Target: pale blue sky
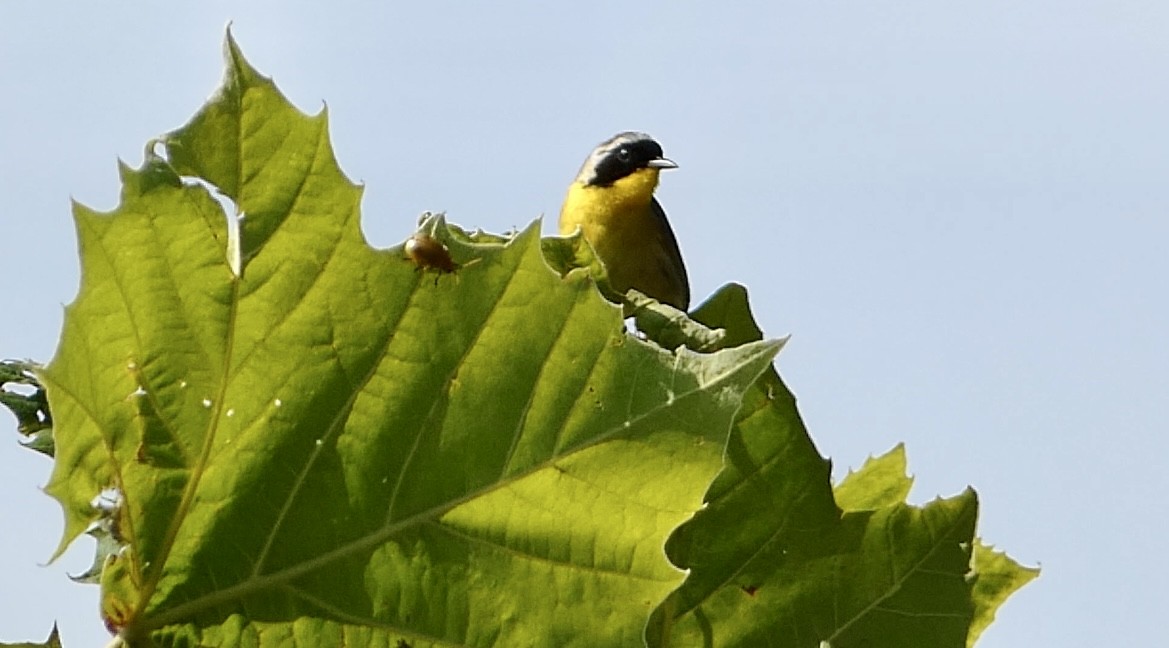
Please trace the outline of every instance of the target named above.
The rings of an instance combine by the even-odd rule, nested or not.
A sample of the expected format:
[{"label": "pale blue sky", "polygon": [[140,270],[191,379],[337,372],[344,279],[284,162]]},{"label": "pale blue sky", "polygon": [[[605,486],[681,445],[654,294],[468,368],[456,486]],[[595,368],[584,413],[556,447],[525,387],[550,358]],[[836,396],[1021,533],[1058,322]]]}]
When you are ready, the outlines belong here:
[{"label": "pale blue sky", "polygon": [[[245,54],[301,108],[314,113],[327,100],[337,156],[347,173],[366,184],[363,222],[371,242],[384,247],[406,238],[420,210],[446,210],[453,222],[499,232],[557,212],[566,185],[593,144],[622,129],[646,130],[682,168],[664,175],[660,195],[678,235],[698,301],[728,280],[747,284],[766,333],[794,336],[778,361],[819,447],[842,470],[905,440],[920,502],[974,485],[982,496],[981,535],[1045,574],[1005,605],[980,647],[1161,645],[1168,564],[1156,527],[1166,511],[1169,337],[1169,4],[1159,1],[789,3],[597,2],[582,3],[417,3],[398,11],[373,2],[147,3],[0,3],[0,248],[7,312],[0,320],[0,356],[48,360],[78,280],[69,198],[110,210],[117,196],[116,157],[137,165],[146,140],[182,124],[219,84],[223,28],[230,19]],[[94,646],[107,640],[97,615],[97,588],[67,581],[88,566],[92,547],[84,540],[55,565],[43,568],[62,531],[59,507],[37,489],[47,482],[50,462],[18,447],[10,434],[0,445],[0,562],[0,641],[42,639],[56,618],[68,646]]]}]

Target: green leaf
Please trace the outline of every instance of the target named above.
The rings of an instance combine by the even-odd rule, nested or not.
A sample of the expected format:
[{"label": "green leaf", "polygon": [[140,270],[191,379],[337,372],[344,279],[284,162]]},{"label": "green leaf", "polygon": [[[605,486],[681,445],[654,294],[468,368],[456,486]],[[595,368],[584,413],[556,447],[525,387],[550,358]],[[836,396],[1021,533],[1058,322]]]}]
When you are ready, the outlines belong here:
[{"label": "green leaf", "polygon": [[110,517],[101,519],[98,523],[91,527],[86,533],[95,539],[95,559],[88,569],[80,574],[69,576],[72,580],[79,583],[94,584],[100,584],[105,566],[111,561],[116,560],[118,555],[125,546],[115,532],[114,514],[117,511],[110,511]]},{"label": "green leaf", "polygon": [[[916,646],[964,646],[971,613],[970,587],[966,580],[978,502],[972,491],[919,508],[889,500],[885,484],[877,494],[867,495],[860,489],[880,481],[898,482],[881,474],[896,466],[897,451],[847,479],[850,505],[864,502],[881,505],[876,509],[842,513],[833,497],[828,462],[819,455],[803,428],[792,396],[773,369],[767,370],[745,396],[728,443],[727,466],[706,495],[708,505],[670,538],[667,551],[675,563],[691,570],[686,582],[654,614],[647,634],[652,646],[748,646],[860,648]],[[725,328],[727,344],[742,344],[762,337],[748,309],[745,289],[731,284],[696,310],[693,317],[710,327]]]},{"label": "green leaf", "polygon": [[1039,569],[1024,567],[1013,560],[1003,552],[997,551],[991,546],[984,545],[980,540],[976,540],[974,547],[974,596],[975,608],[967,646],[974,646],[981,634],[993,621],[998,608],[1013,594],[1039,575]]},{"label": "green leaf", "polygon": [[896,505],[905,502],[913,483],[913,479],[906,476],[907,462],[903,443],[899,444],[886,454],[876,458],[870,457],[858,471],[850,471],[844,480],[834,488],[834,495],[837,503],[842,509],[850,511],[869,510]]},{"label": "green leaf", "polygon": [[684,312],[667,304],[663,304],[633,289],[626,292],[626,309],[631,312],[638,329],[665,348],[672,349],[685,345],[689,348],[701,351],[709,351],[724,347],[722,343],[726,333],[724,329],[712,329],[692,319]]},{"label": "green leaf", "polygon": [[26,642],[24,643],[0,643],[0,648],[61,648],[61,643],[58,630],[55,622],[49,636],[45,642],[37,643]]},{"label": "green leaf", "polygon": [[901,504],[870,511],[845,513],[840,554],[820,572],[826,577],[831,576],[831,587],[821,587],[822,600],[835,601],[837,613],[822,616],[833,628],[827,640],[832,647],[965,646],[971,614],[971,590],[966,578],[970,564],[970,548],[979,506],[973,490],[968,489],[957,497],[935,500],[922,507]]},{"label": "green leaf", "polygon": [[[401,247],[374,251],[361,237],[358,189],[341,173],[329,145],[325,118],[302,115],[245,61],[229,35],[224,86],[187,125],[163,138],[167,160],[150,155],[141,169],[122,168],[122,201],[110,215],[75,206],[82,261],[82,290],[67,310],[60,348],[43,375],[57,423],[58,457],[47,489],[66,510],[62,548],[104,515],[92,502],[103,491],[117,499],[112,523],[127,546],[107,559],[101,574],[103,614],[130,645],[630,646],[640,642],[648,615],[684,578],[662,552],[668,534],[701,507],[703,494],[722,466],[723,448],[742,394],[775,357],[777,342],[754,342],[712,353],[670,352],[625,333],[620,308],[603,300],[584,271],[558,276],[543,259],[537,223],[513,237],[468,234],[433,217],[422,226],[448,249],[458,269],[449,275],[418,268]],[[238,213],[225,214],[215,191],[232,201]]]},{"label": "green leaf", "polygon": [[[995,551],[974,538],[973,567],[967,578],[974,583],[971,597],[974,608],[967,641],[967,646],[973,646],[983,631],[994,620],[996,610],[1016,591],[1038,576],[1040,570],[1021,566],[1004,553]],[[903,444],[899,444],[883,456],[867,460],[860,470],[850,473],[834,490],[838,504],[850,511],[869,510],[898,505],[904,502],[912,485],[912,479],[906,476],[906,458]]]},{"label": "green leaf", "polygon": [[0,404],[11,411],[17,419],[18,426],[17,431],[28,439],[21,443],[27,448],[52,457],[55,451],[52,435],[52,419],[44,389],[35,375],[39,367],[33,363],[10,360],[0,361]]}]

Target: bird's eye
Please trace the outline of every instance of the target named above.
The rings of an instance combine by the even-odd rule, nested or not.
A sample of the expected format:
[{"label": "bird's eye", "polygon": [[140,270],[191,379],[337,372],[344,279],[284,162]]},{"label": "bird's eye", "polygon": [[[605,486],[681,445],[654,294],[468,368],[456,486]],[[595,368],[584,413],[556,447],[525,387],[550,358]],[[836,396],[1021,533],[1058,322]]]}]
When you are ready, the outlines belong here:
[{"label": "bird's eye", "polygon": [[621,147],[617,152],[618,159],[622,162],[629,162],[632,157],[632,153],[628,147]]}]

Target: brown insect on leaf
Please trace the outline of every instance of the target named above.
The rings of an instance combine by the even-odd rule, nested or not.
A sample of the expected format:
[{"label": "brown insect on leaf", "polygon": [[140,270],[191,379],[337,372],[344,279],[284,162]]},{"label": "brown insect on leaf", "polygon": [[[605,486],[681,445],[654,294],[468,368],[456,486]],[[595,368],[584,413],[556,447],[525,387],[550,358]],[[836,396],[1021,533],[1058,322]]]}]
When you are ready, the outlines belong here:
[{"label": "brown insect on leaf", "polygon": [[[404,248],[409,259],[415,263],[420,270],[424,271],[432,269],[437,270],[440,276],[444,273],[453,273],[460,267],[451,258],[448,248],[442,243],[430,235],[419,232],[411,236],[406,242]],[[435,285],[440,277],[435,277]]]}]

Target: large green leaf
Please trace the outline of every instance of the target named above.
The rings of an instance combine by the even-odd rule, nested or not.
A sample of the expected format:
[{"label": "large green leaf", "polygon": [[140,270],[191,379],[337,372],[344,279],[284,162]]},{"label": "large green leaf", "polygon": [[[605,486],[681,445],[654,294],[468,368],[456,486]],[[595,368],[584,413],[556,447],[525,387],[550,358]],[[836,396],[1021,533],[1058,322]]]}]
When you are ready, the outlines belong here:
[{"label": "large green leaf", "polygon": [[[648,635],[652,646],[742,646],[864,648],[923,646],[938,648],[965,646],[972,610],[970,586],[967,579],[977,506],[973,491],[918,508],[889,497],[898,487],[880,486],[875,464],[853,477],[841,504],[877,503],[875,508],[840,510],[831,486],[829,464],[816,452],[799,419],[794,398],[773,369],[766,371],[745,396],[728,444],[728,466],[707,493],[707,506],[672,537],[667,548],[674,562],[691,570],[687,581],[655,612]],[[741,287],[730,285],[697,310],[694,317],[708,326],[726,329],[726,344],[741,344],[761,338]]]},{"label": "large green leaf", "polygon": [[[647,616],[684,578],[662,551],[668,534],[702,505],[703,494],[722,466],[725,441],[743,392],[768,365],[779,344],[754,342],[712,353],[672,352],[625,333],[620,309],[602,300],[584,271],[553,272],[543,258],[537,224],[508,240],[466,234],[436,217],[423,226],[448,248],[458,268],[452,275],[419,269],[400,247],[375,251],[361,238],[358,189],[342,175],[332,154],[324,118],[303,116],[245,61],[229,37],[224,86],[189,124],[162,139],[167,159],[151,155],[140,169],[121,168],[121,204],[109,215],[75,206],[82,261],[82,289],[66,314],[61,346],[43,375],[55,420],[57,458],[48,490],[66,510],[62,549],[101,517],[124,547],[102,569],[103,614],[130,645],[627,646],[640,644]],[[225,214],[215,190],[231,200],[239,214]],[[104,509],[92,504],[101,492],[115,504]]]}]

